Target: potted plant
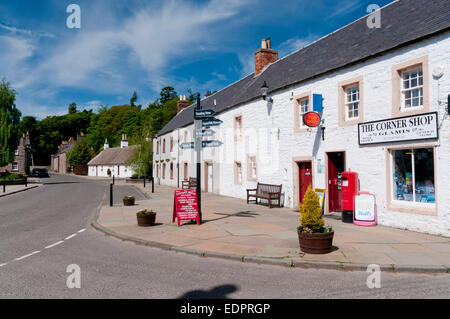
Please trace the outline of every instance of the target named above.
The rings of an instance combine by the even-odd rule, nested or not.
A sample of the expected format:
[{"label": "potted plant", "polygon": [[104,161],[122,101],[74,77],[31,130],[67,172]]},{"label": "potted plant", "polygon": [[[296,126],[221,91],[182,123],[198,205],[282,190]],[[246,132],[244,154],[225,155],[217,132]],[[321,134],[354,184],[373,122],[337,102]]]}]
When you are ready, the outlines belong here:
[{"label": "potted plant", "polygon": [[300,205],[300,211],[301,215],[300,220],[300,225],[298,228],[298,233],[300,248],[304,253],[319,254],[323,254],[331,252],[334,232],[331,226],[324,227],[324,221],[318,195],[309,187],[303,198],[303,204]]},{"label": "potted plant", "polygon": [[123,202],[124,206],[131,206],[135,205],[135,197],[133,196],[127,196],[123,197]]},{"label": "potted plant", "polygon": [[137,212],[137,220],[138,226],[146,227],[155,225],[156,213],[151,210],[150,211],[145,209],[146,210],[144,210]]}]

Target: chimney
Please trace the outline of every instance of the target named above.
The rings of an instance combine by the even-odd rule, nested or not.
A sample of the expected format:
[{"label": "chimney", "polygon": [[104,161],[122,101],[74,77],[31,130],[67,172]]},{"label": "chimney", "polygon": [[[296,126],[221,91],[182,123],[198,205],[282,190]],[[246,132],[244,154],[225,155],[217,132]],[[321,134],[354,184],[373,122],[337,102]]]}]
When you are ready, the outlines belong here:
[{"label": "chimney", "polygon": [[267,39],[262,39],[261,48],[256,51],[255,54],[255,75],[259,75],[264,69],[267,66],[271,63],[272,63],[278,60],[278,51],[272,49],[271,46],[271,39],[269,38],[265,38]]},{"label": "chimney", "polygon": [[124,134],[122,136],[121,146],[119,147],[124,148],[128,147],[128,143],[127,136],[128,135]]},{"label": "chimney", "polygon": [[106,150],[104,149],[109,149],[109,144],[106,138],[105,141],[103,149]]},{"label": "chimney", "polygon": [[186,100],[186,95],[181,94],[180,96],[180,100],[177,103],[177,113],[178,113],[182,110],[190,105],[190,102]]}]

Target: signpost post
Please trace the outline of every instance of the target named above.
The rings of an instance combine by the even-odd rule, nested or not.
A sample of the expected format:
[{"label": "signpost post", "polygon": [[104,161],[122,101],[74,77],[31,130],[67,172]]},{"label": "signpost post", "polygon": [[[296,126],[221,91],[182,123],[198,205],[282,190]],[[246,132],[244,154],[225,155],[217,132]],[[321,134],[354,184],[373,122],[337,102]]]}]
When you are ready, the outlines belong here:
[{"label": "signpost post", "polygon": [[[197,199],[199,219],[200,225],[202,222],[201,197],[201,163],[202,137],[195,134],[195,141],[196,163],[196,181]],[[202,127],[202,120],[197,118],[197,113],[201,113],[200,93],[197,96],[197,103],[196,107],[194,111],[194,126],[195,132],[199,131]]]}]

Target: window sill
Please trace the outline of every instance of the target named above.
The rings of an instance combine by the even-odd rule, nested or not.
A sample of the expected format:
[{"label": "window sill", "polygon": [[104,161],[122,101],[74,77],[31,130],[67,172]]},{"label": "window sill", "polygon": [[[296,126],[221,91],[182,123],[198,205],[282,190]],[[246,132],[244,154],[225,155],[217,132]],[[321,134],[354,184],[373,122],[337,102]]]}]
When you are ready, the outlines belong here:
[{"label": "window sill", "polygon": [[416,202],[405,202],[396,200],[392,200],[387,206],[388,210],[397,212],[414,214],[432,216],[437,216],[437,210],[436,203],[432,204]]}]

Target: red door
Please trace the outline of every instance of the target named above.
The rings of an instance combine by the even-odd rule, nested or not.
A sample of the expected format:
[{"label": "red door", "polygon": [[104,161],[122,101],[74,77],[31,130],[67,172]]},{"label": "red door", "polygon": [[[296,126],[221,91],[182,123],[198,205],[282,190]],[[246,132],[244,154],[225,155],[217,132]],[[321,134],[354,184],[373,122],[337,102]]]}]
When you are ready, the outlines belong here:
[{"label": "red door", "polygon": [[300,162],[298,163],[299,169],[299,203],[303,203],[303,198],[307,190],[308,186],[312,186],[312,175],[311,162]]},{"label": "red door", "polygon": [[333,153],[328,153],[328,188],[329,212],[341,212],[341,175],[345,169],[344,160],[344,156],[345,156],[343,152],[337,152]]}]

